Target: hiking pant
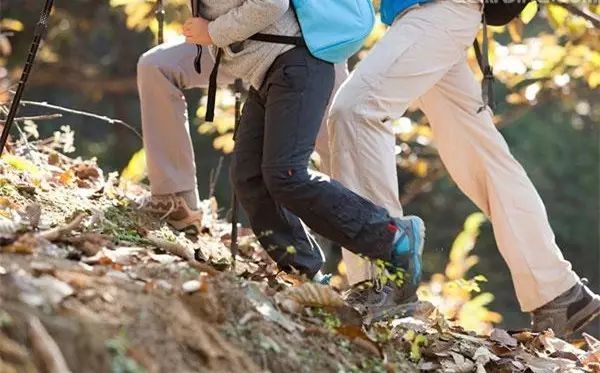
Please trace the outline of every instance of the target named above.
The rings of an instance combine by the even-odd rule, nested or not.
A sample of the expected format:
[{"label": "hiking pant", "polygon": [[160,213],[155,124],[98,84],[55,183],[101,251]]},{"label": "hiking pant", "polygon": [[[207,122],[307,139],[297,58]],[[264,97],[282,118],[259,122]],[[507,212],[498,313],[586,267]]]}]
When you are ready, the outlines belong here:
[{"label": "hiking pant", "polygon": [[[401,117],[412,103],[416,103],[429,119],[440,156],[450,175],[465,194],[490,218],[499,249],[511,272],[517,296],[524,311],[531,311],[549,302],[576,284],[578,278],[558,248],[543,203],[523,168],[511,154],[505,141],[493,123],[491,109],[479,110],[483,105],[481,89],[467,64],[467,50],[472,44],[481,22],[480,4],[467,4],[451,1],[437,1],[420,6],[399,17],[385,35],[361,63],[335,97],[329,121],[332,149],[332,176],[354,191],[389,209],[392,215],[402,214],[402,208],[399,201],[394,136],[392,121]],[[356,282],[369,278],[369,266],[345,252],[351,281]]]},{"label": "hiking pant", "polygon": [[[196,170],[193,148],[189,130],[187,105],[182,90],[208,86],[210,73],[214,65],[213,57],[205,51],[202,56],[202,74],[198,74],[194,69],[193,62],[196,55],[196,46],[178,41],[157,46],[144,54],[140,59],[138,65],[138,86],[141,104],[141,116],[149,178],[153,195],[160,195],[197,190]],[[326,126],[324,124],[317,140],[317,150],[322,160],[323,172],[329,173],[329,151]],[[345,64],[336,65],[336,88],[340,85],[348,75]],[[219,74],[219,86],[231,85],[235,79],[222,70]]]},{"label": "hiking pant", "polygon": [[357,195],[322,174],[308,170],[309,159],[314,149],[315,143],[334,85],[334,65],[313,57],[305,47],[290,50],[278,57],[270,69],[260,90],[251,89],[244,107],[236,139],[231,174],[236,193],[249,218],[253,230],[262,245],[284,270],[295,269],[311,277],[322,267],[323,259],[320,250],[303,226],[303,222],[316,232],[355,251],[371,258],[391,259],[392,242],[395,231],[392,221],[386,210]]}]

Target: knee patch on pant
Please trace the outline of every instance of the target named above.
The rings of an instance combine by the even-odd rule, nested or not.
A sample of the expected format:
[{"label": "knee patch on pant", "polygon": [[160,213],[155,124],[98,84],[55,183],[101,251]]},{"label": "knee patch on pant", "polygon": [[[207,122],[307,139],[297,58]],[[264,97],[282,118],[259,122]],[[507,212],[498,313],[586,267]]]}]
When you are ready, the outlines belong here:
[{"label": "knee patch on pant", "polygon": [[306,167],[292,167],[285,167],[263,168],[262,172],[265,184],[269,192],[276,201],[285,203],[289,198],[293,198],[296,190],[304,184],[309,181],[310,177],[307,171]]}]

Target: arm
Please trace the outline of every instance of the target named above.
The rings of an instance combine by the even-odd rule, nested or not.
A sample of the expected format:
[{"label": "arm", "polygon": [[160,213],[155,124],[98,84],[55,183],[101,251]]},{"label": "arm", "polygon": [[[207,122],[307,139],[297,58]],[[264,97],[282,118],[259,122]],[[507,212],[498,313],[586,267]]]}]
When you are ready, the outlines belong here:
[{"label": "arm", "polygon": [[281,18],[289,8],[289,0],[245,0],[242,5],[232,9],[228,12],[208,24],[208,32],[214,44],[219,47],[224,47],[236,42],[242,41],[263,30]]}]

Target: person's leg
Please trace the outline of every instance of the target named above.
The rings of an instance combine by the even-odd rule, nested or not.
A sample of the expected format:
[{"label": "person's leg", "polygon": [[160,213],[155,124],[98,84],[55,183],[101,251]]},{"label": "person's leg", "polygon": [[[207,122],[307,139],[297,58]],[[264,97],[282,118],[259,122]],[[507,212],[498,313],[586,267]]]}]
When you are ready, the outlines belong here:
[{"label": "person's leg", "polygon": [[[196,55],[196,47],[182,41],[160,45],[147,52],[139,59],[137,75],[141,107],[142,124],[150,184],[153,195],[167,195],[179,193],[192,194],[194,198],[186,198],[189,204],[197,206],[198,200],[195,162],[189,127],[186,101],[182,91],[189,88],[206,87],[214,63],[207,50],[202,55],[202,75],[194,71],[193,62]],[[233,78],[223,73],[220,77],[220,85],[233,83]]]},{"label": "person's leg", "polygon": [[334,69],[332,65],[312,57],[304,48],[297,48],[279,57],[275,63],[261,90],[261,94],[265,99],[265,128],[262,170],[265,184],[273,199],[302,219],[311,229],[327,238],[344,245],[368,257],[391,261],[391,245],[394,233],[390,226],[393,220],[386,210],[373,204],[320,173],[309,171],[307,167],[334,84]]},{"label": "person's leg", "polygon": [[481,90],[465,60],[459,63],[433,88],[420,98],[419,104],[429,120],[434,134],[434,139],[445,166],[459,187],[491,220],[498,247],[511,272],[518,299],[524,311],[531,311],[547,303],[575,285],[579,279],[556,245],[543,203],[523,168],[511,154],[505,141],[493,123],[491,110],[477,111],[482,105]]},{"label": "person's leg", "polygon": [[[332,150],[332,176],[350,189],[378,204],[387,208],[393,216],[402,216],[403,212],[399,199],[396,163],[396,145],[392,122],[403,115],[410,104],[437,83],[463,55],[465,47],[457,47],[457,39],[473,41],[480,20],[470,19],[466,23],[460,12],[453,9],[443,2],[435,2],[414,9],[398,19],[352,74],[335,97],[329,120]],[[368,263],[344,250],[344,259],[347,265],[349,283],[354,284],[371,278],[372,272]]]},{"label": "person's leg", "polygon": [[[329,137],[329,131],[327,122],[329,117],[325,115],[316,141],[316,145],[315,149],[319,156],[320,160],[320,166],[319,171],[327,175],[331,175],[331,159]],[[335,83],[333,93],[337,92],[349,75],[347,63],[335,64]],[[328,107],[327,112],[330,111]]]},{"label": "person's leg", "polygon": [[235,138],[236,142],[231,169],[231,177],[238,197],[249,218],[251,226],[261,244],[282,270],[290,271],[294,269],[311,278],[319,271],[324,261],[323,256],[318,246],[314,245],[300,220],[295,216],[274,202],[264,183],[261,167],[263,151],[265,114],[264,101],[255,90],[251,89],[246,102],[237,134]]},{"label": "person's leg", "polygon": [[437,85],[420,98],[419,104],[429,119],[440,155],[450,174],[464,193],[490,217],[499,250],[508,265],[519,302],[523,311],[532,312],[533,330],[539,332],[552,328],[557,336],[567,336],[579,330],[600,314],[600,297],[587,288],[573,271],[569,262],[565,260],[555,241],[554,234],[550,226],[544,204],[522,166],[511,154],[505,141],[493,123],[491,110],[478,111],[482,106],[481,92],[466,62],[466,58],[453,67]]}]

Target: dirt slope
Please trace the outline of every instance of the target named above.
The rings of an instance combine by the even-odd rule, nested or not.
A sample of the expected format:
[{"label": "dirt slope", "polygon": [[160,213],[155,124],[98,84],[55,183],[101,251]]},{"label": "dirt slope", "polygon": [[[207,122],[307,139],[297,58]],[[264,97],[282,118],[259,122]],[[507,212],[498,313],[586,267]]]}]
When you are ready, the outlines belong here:
[{"label": "dirt slope", "polygon": [[35,144],[16,144],[0,163],[0,372],[292,372],[409,372],[413,371],[478,372],[514,372],[592,371],[598,367],[600,343],[589,337],[587,347],[571,345],[553,337],[551,333],[537,335],[527,332],[495,331],[491,337],[478,337],[451,326],[434,311],[366,327],[332,288],[308,283],[294,276],[280,274],[249,233],[242,230],[241,254],[234,266],[229,256],[229,225],[218,219],[216,201],[204,202],[206,231],[198,239],[177,235],[154,218],[134,210],[130,200],[147,192],[139,185],[119,185],[115,175],[104,176],[93,161],[73,160],[56,151],[60,144],[48,141]]}]

